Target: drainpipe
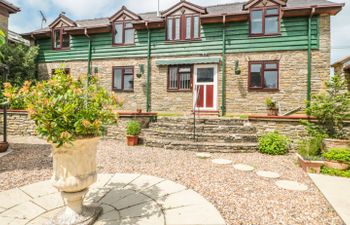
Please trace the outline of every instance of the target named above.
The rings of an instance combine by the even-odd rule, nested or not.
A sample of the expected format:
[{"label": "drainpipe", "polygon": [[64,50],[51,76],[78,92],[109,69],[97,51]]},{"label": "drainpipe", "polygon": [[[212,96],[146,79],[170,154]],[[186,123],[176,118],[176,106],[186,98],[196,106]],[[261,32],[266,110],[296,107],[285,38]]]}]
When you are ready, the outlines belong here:
[{"label": "drainpipe", "polygon": [[310,106],[311,100],[311,74],[312,70],[311,66],[312,60],[311,43],[311,34],[312,30],[311,28],[312,18],[315,12],[315,8],[313,7],[312,6],[310,17],[309,15],[308,22],[308,66],[307,83],[307,108],[311,107]]},{"label": "drainpipe", "polygon": [[221,108],[222,112],[222,116],[225,116],[226,112],[225,102],[226,88],[226,15],[223,15],[223,33],[222,40],[223,38],[222,47],[222,85],[222,104]]},{"label": "drainpipe", "polygon": [[[36,66],[35,79],[37,79],[38,81],[39,77],[39,68],[38,63],[39,65],[38,59],[38,55],[35,59],[35,68]],[[34,45],[37,45],[36,39],[34,35],[32,33],[31,35],[32,40],[33,38]],[[31,46],[31,43],[30,44]]]},{"label": "drainpipe", "polygon": [[87,71],[88,78],[87,78],[89,83],[91,76],[91,63],[92,47],[92,41],[90,36],[88,34],[87,29],[86,27],[84,33],[87,38],[89,39],[89,43],[88,58],[88,73]]},{"label": "drainpipe", "polygon": [[146,22],[146,24],[148,35],[148,42],[147,59],[147,73],[146,90],[146,111],[149,112],[151,111],[150,98],[150,86],[151,68],[151,31],[148,26],[148,22]]}]

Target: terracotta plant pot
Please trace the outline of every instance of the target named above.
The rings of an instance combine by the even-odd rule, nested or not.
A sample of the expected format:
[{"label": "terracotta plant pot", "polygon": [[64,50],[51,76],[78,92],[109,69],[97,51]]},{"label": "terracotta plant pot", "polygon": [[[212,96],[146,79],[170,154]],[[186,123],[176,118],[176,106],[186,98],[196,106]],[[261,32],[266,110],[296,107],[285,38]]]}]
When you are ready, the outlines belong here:
[{"label": "terracotta plant pot", "polygon": [[270,116],[278,116],[278,108],[268,108],[267,111],[267,115]]},{"label": "terracotta plant pot", "polygon": [[350,148],[350,140],[333,139],[323,139],[322,144],[322,149],[323,151],[327,151],[332,148]]},{"label": "terracotta plant pot", "polygon": [[325,164],[325,166],[329,168],[341,170],[345,170],[349,169],[350,165],[349,167],[349,164],[344,163],[335,161],[326,161]]},{"label": "terracotta plant pot", "polygon": [[138,136],[134,136],[128,135],[127,138],[127,145],[130,146],[136,146],[138,143]]},{"label": "terracotta plant pot", "polygon": [[9,146],[8,142],[0,142],[0,153],[6,152],[7,151]]},{"label": "terracotta plant pot", "polygon": [[141,114],[142,113],[142,109],[138,109],[136,110],[138,114]]},{"label": "terracotta plant pot", "polygon": [[87,138],[74,141],[73,145],[67,144],[59,148],[53,145],[53,170],[52,183],[61,193],[67,207],[62,212],[58,214],[54,220],[55,224],[64,224],[63,221],[69,221],[69,224],[77,224],[82,221],[91,219],[92,220],[96,218],[101,211],[102,207],[96,207],[92,210],[82,206],[83,197],[86,193],[90,185],[96,182],[97,178],[96,167],[96,150],[99,138]]},{"label": "terracotta plant pot", "polygon": [[300,166],[306,172],[310,172],[310,173],[314,172],[315,173],[320,173],[320,170],[323,165],[324,165],[324,161],[323,161],[305,160],[301,155],[297,154],[298,160],[298,162]]}]

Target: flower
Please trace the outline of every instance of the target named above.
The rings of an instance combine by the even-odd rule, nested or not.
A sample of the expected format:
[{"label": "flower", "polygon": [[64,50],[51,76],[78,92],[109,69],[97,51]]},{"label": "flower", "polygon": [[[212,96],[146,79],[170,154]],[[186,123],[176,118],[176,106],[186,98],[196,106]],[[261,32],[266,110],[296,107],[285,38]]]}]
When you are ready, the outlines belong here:
[{"label": "flower", "polygon": [[83,121],[82,119],[82,125],[86,128],[88,128],[91,124],[88,120],[84,119]]}]

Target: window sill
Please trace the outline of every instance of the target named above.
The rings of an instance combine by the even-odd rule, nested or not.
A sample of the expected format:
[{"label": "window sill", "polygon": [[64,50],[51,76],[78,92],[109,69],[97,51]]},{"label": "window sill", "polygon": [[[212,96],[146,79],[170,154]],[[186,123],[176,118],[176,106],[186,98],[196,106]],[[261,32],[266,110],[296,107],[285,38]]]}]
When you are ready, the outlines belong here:
[{"label": "window sill", "polygon": [[200,38],[199,39],[179,40],[166,40],[165,42],[166,44],[170,44],[185,43],[200,42],[203,40]]},{"label": "window sill", "polygon": [[249,34],[249,38],[259,38],[274,37],[278,37],[283,35],[280,33],[275,33],[273,34]]},{"label": "window sill", "polygon": [[251,92],[278,92],[281,90],[277,89],[269,89],[255,88],[248,88],[248,91]]},{"label": "window sill", "polygon": [[191,89],[187,90],[171,89],[167,89],[167,92],[192,92],[192,90]]},{"label": "window sill", "polygon": [[125,93],[123,92],[128,93],[134,93],[134,90],[126,90],[112,89],[112,91],[120,93]]}]

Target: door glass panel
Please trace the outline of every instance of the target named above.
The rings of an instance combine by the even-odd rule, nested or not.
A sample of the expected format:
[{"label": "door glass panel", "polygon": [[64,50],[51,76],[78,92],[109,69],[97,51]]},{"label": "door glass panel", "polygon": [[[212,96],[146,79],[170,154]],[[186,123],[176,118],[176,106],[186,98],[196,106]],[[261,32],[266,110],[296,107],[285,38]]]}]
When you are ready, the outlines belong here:
[{"label": "door glass panel", "polygon": [[262,65],[260,64],[251,64],[251,70],[250,87],[253,88],[257,88],[262,86],[261,81],[261,69]]},{"label": "door glass panel", "polygon": [[117,89],[121,90],[122,88],[122,70],[121,68],[118,68],[114,69],[114,83],[113,85],[115,89]]},{"label": "door glass panel", "polygon": [[214,68],[197,68],[197,82],[214,82]]},{"label": "door glass panel", "polygon": [[277,71],[265,71],[264,74],[264,86],[265,88],[276,89],[277,87],[277,80],[278,78]]}]

